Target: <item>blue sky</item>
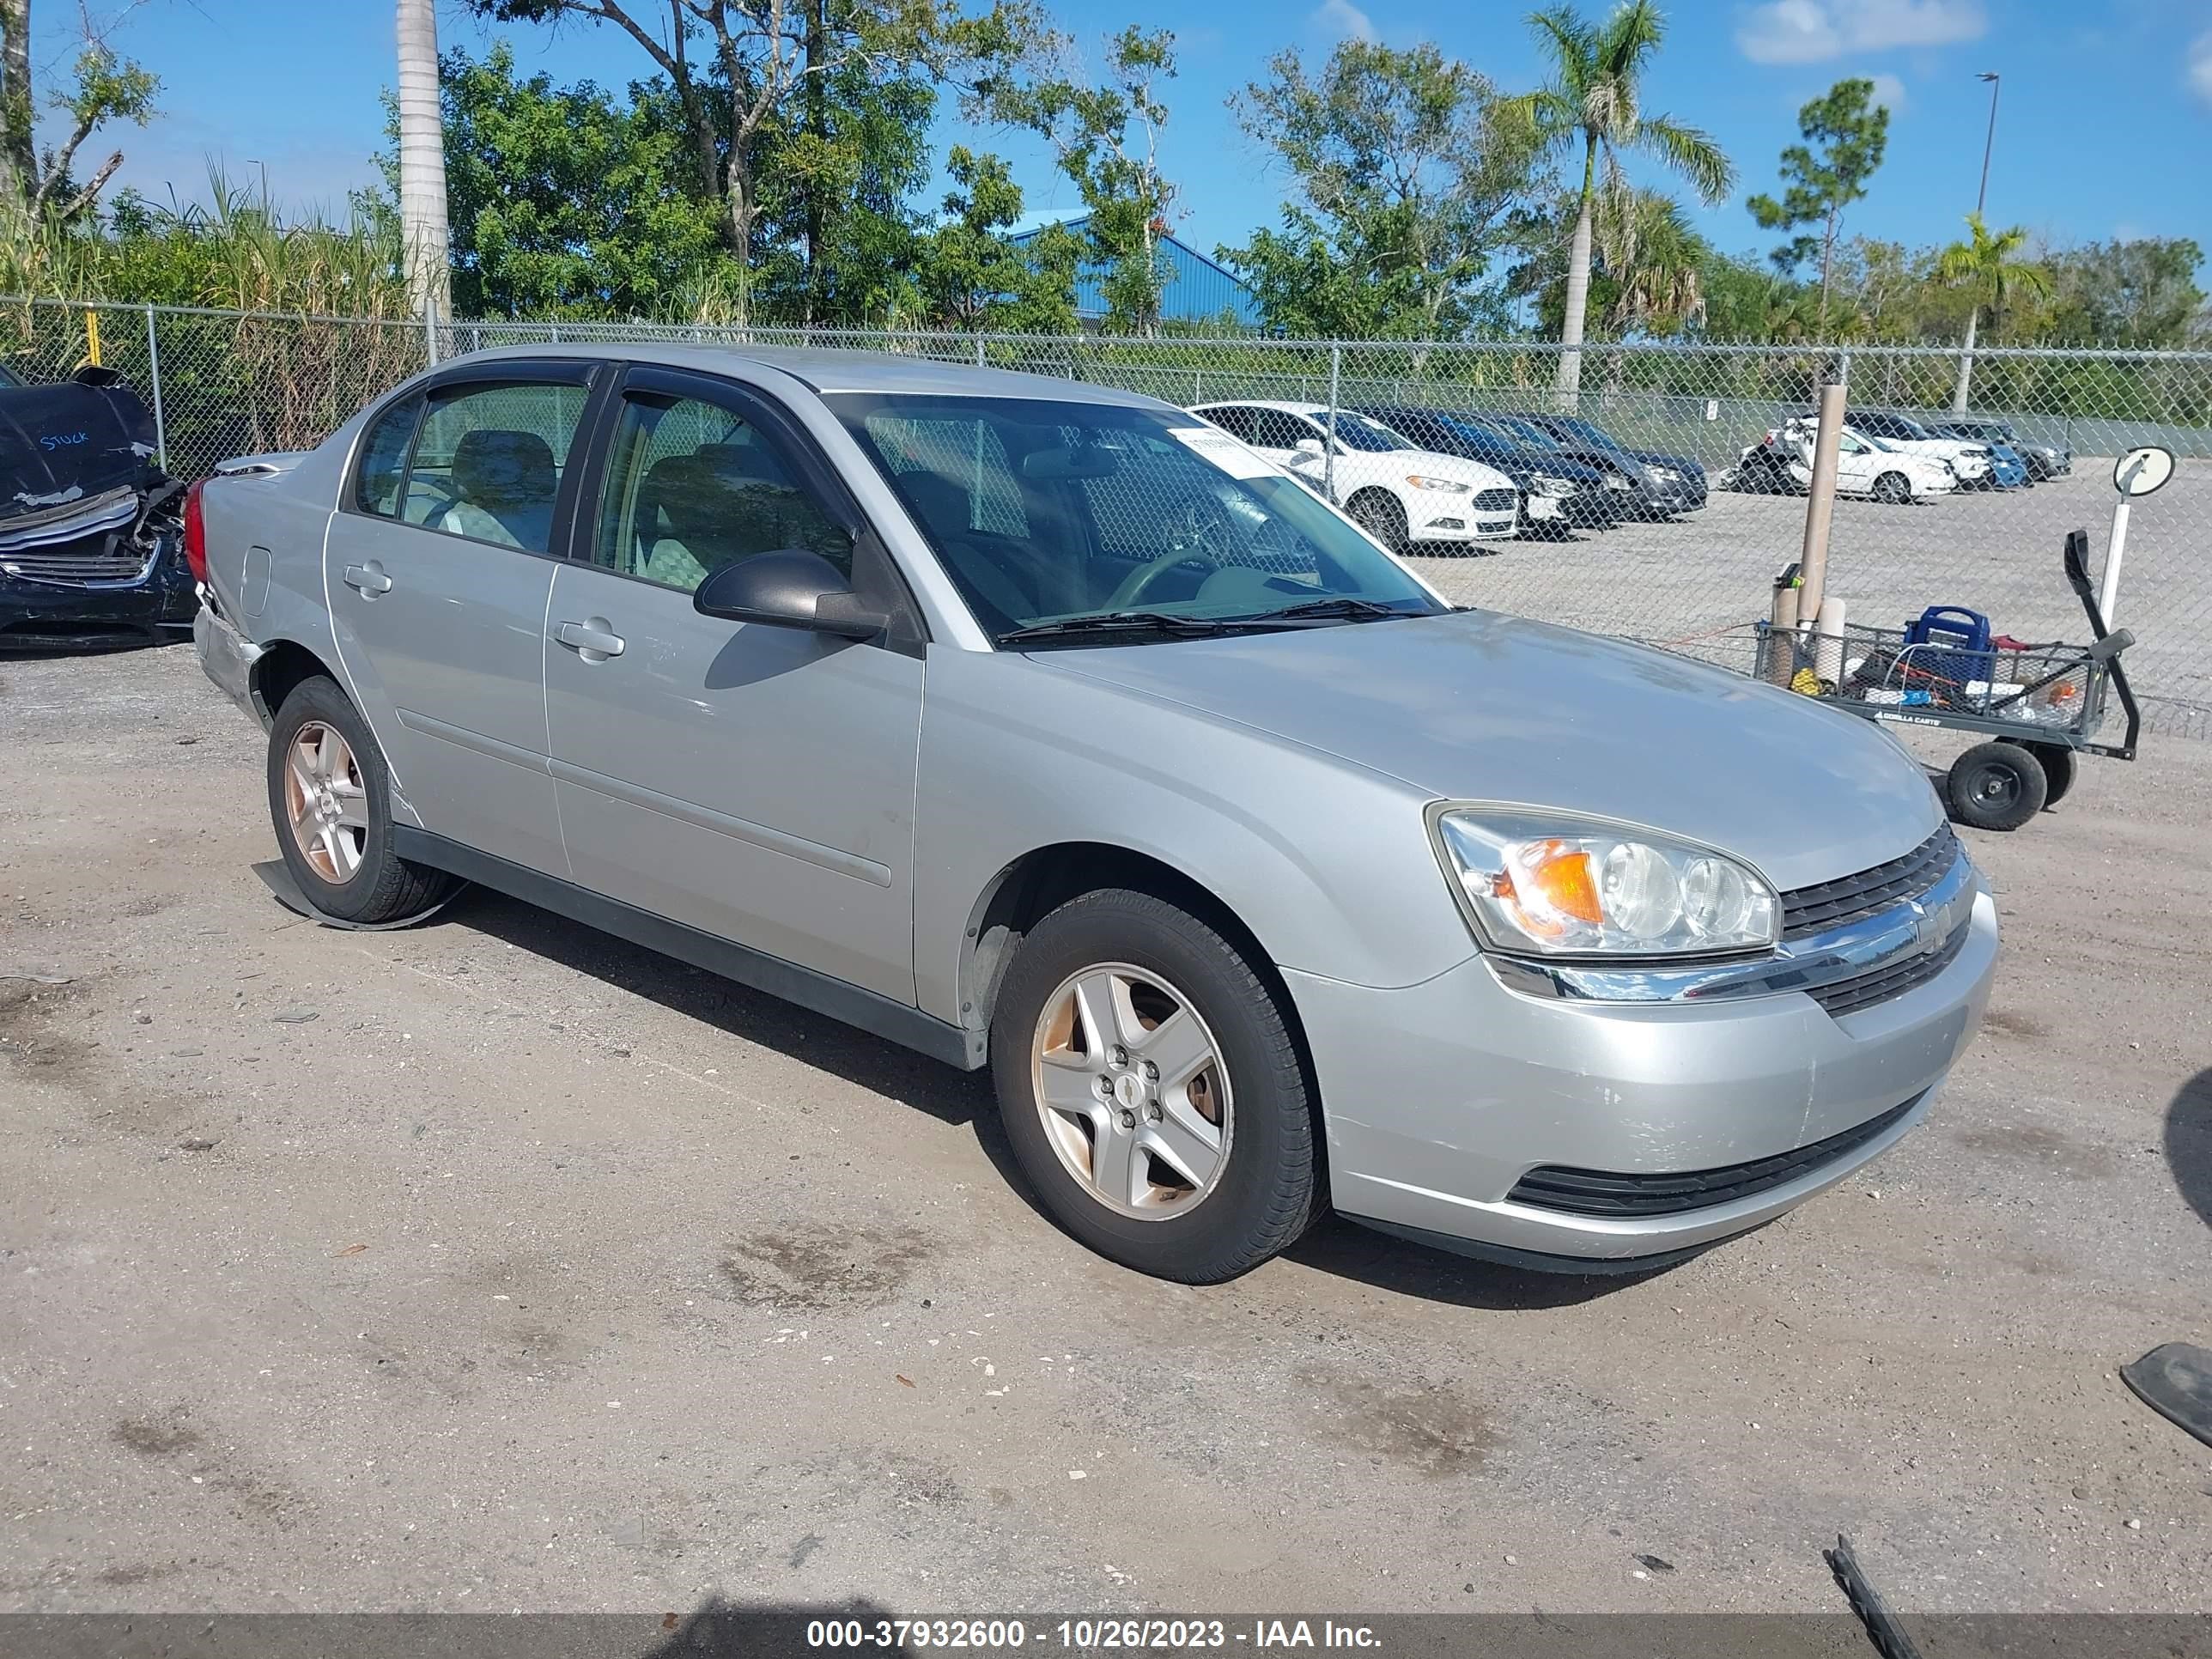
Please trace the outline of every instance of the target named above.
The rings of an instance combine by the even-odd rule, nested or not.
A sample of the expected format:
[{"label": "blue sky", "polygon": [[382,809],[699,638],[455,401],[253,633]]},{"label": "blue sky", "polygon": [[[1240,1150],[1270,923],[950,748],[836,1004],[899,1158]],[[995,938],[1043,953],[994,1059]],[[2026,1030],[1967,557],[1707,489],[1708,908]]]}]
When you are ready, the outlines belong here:
[{"label": "blue sky", "polygon": [[[1993,222],[2024,224],[2060,243],[2145,234],[2185,235],[2212,244],[2212,175],[2200,162],[2212,137],[2212,0],[1672,0],[1671,30],[1646,105],[1708,128],[1738,163],[1736,196],[1698,221],[1724,248],[1763,248],[1768,241],[1741,206],[1744,194],[1773,187],[1776,154],[1794,137],[1795,109],[1844,75],[1872,75],[1895,110],[1888,161],[1846,228],[1917,243],[1953,238],[1974,200],[1988,106],[1983,69],[2004,76],[1989,203]],[[161,113],[147,131],[122,128],[112,139],[127,155],[118,179],[155,197],[204,195],[205,155],[216,154],[240,176],[261,163],[279,200],[342,205],[347,188],[369,181],[381,136],[380,92],[394,80],[392,4],[376,0],[92,0],[116,46],[161,75]],[[1402,46],[1431,39],[1510,91],[1534,84],[1541,72],[1522,19],[1531,0],[1220,0],[1196,13],[1174,0],[1128,0],[1107,9],[1056,0],[1064,24],[1132,21],[1176,31],[1182,73],[1170,85],[1163,161],[1182,191],[1178,234],[1208,252],[1273,220],[1282,186],[1223,105],[1284,44],[1319,55],[1347,33]],[[651,67],[635,44],[610,27],[571,22],[556,33],[519,26],[506,30],[525,68],[618,85]],[[1012,156],[1032,209],[1072,204],[1075,195],[1037,147],[1008,134],[969,134],[947,113],[939,143],[981,142]],[[74,50],[76,7],[50,0],[39,9],[38,70],[52,80]],[[441,45],[482,50],[492,33],[456,4],[441,3]]]}]

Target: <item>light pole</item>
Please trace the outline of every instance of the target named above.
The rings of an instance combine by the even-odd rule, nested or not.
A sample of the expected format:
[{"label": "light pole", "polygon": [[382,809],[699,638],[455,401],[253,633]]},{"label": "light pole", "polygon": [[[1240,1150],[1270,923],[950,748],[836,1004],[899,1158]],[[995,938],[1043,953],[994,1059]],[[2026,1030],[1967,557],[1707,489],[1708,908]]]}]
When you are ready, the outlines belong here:
[{"label": "light pole", "polygon": [[1978,217],[1984,212],[1990,157],[1993,146],[2001,76],[1996,72],[1980,72],[1977,78],[1991,85],[1991,94],[1989,118],[1976,212]]}]

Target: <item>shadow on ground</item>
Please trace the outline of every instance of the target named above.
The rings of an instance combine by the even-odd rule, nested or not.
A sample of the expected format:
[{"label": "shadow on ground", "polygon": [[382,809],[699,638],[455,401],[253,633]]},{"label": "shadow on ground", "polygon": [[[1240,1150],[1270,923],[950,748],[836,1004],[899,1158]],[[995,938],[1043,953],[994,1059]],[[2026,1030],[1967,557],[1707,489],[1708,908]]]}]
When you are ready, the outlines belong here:
[{"label": "shadow on ground", "polygon": [[2192,1077],[2177,1093],[2169,1109],[2166,1125],[2165,1148],[2171,1173],[2182,1196],[2208,1225],[2212,1225],[2212,1067]]},{"label": "shadow on ground", "polygon": [[[1000,1124],[987,1073],[965,1073],[823,1016],[485,889],[474,889],[460,896],[434,924],[465,927],[638,996],[745,1042],[767,1048],[951,1124],[971,1126],[979,1146],[1005,1181],[1050,1225],[1015,1163]],[[1661,1272],[1598,1275],[1553,1274],[1495,1265],[1425,1247],[1330,1216],[1289,1252],[1290,1261],[1397,1295],[1480,1310],[1523,1311],[1573,1305],[1642,1283]]]}]

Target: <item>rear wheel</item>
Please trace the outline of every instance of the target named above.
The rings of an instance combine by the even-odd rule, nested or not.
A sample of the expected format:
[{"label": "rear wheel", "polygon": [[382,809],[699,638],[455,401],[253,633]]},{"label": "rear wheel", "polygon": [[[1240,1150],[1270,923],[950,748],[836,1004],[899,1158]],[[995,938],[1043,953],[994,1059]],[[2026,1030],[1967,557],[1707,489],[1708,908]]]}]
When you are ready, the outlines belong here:
[{"label": "rear wheel", "polygon": [[1956,760],[1948,772],[1946,793],[1951,817],[1962,823],[1989,830],[2014,830],[2031,821],[2046,803],[2048,784],[2043,766],[2022,744],[1994,740],[1970,748]]},{"label": "rear wheel", "polygon": [[1910,503],[1913,496],[1909,480],[1902,473],[1888,472],[1880,476],[1874,483],[1872,494],[1875,500],[1893,505]]},{"label": "rear wheel", "polygon": [[270,731],[267,773],[270,812],[283,860],[304,896],[319,910],[342,920],[374,925],[400,920],[428,908],[451,889],[451,878],[400,860],[392,851],[389,771],[366,723],[334,681],[319,674],[300,682],[285,697]]},{"label": "rear wheel", "polygon": [[1044,1208],[1071,1235],[1101,1255],[1146,1273],[1188,1283],[1218,1283],[1246,1272],[1294,1243],[1319,1210],[1322,1177],[1311,1102],[1298,1049],[1274,993],[1234,944],[1206,921],[1148,893],[1109,889],[1079,896],[1031,928],[1009,970],[990,1027],[994,1083],[1008,1141]]},{"label": "rear wheel", "polygon": [[2065,744],[2017,739],[2002,739],[2027,750],[2040,765],[2046,781],[2045,807],[2055,806],[2071,790],[2079,768],[2075,751]]},{"label": "rear wheel", "polygon": [[1354,495],[1346,509],[1354,521],[1392,552],[1404,554],[1411,543],[1407,514],[1400,502],[1384,491],[1369,490]]}]

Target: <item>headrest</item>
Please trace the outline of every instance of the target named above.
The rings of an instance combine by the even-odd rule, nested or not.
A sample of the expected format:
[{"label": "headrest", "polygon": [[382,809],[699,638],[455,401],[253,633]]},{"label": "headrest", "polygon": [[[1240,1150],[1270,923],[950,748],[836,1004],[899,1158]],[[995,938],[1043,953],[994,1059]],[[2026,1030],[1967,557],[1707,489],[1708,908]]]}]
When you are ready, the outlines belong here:
[{"label": "headrest", "polygon": [[511,429],[483,428],[466,432],[457,443],[450,471],[453,490],[465,501],[488,507],[550,505],[557,491],[557,481],[550,445],[537,434]]}]

